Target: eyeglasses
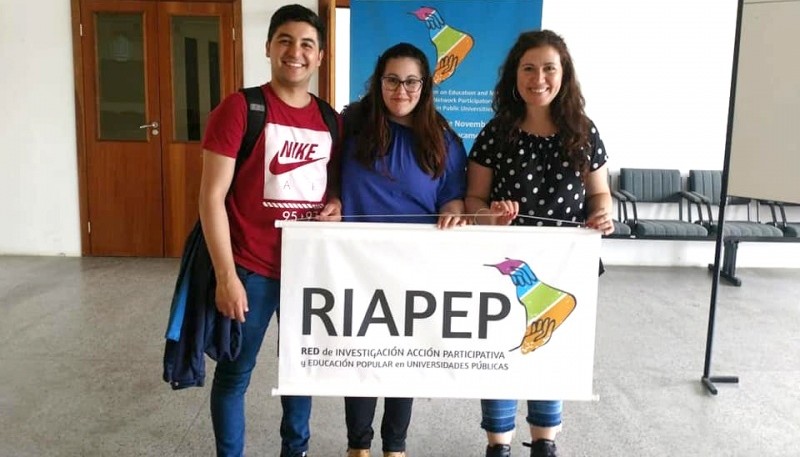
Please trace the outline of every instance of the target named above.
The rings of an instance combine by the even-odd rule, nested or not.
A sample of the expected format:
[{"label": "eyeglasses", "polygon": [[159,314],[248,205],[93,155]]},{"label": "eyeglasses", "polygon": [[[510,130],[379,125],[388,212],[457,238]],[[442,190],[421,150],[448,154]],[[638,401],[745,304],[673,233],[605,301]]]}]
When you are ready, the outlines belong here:
[{"label": "eyeglasses", "polygon": [[402,80],[394,76],[385,76],[381,78],[382,86],[385,89],[392,91],[397,90],[401,83],[407,92],[412,93],[419,91],[423,84],[423,80],[414,78],[409,78],[405,80]]}]

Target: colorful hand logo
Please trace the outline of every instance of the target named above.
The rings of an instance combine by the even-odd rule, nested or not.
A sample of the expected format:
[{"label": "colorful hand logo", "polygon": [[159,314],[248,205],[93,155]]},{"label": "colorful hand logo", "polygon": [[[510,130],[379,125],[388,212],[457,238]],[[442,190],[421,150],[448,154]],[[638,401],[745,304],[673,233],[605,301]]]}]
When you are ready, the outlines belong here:
[{"label": "colorful hand logo", "polygon": [[546,284],[538,279],[527,263],[519,260],[509,259],[496,265],[486,265],[496,267],[501,274],[509,276],[516,287],[517,298],[519,302],[526,310],[526,331],[519,346],[523,355],[531,352],[548,343],[554,332],[566,319],[576,307],[576,300],[574,295]]},{"label": "colorful hand logo", "polygon": [[422,7],[411,13],[419,20],[425,23],[429,31],[429,36],[437,51],[437,62],[433,77],[434,84],[439,84],[452,76],[460,64],[466,57],[474,45],[474,40],[470,35],[447,25],[437,10],[430,7]]}]

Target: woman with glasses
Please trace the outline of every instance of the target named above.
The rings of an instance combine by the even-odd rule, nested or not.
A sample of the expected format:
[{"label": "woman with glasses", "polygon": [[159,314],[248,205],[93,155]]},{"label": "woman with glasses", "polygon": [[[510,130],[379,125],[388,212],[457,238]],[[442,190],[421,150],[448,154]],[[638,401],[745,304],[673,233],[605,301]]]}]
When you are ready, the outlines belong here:
[{"label": "woman with glasses", "polygon": [[[443,228],[465,225],[466,221],[462,216],[464,207],[466,152],[458,136],[453,132],[448,123],[434,108],[432,80],[428,60],[422,51],[409,43],[400,43],[386,50],[379,58],[368,84],[366,94],[358,101],[348,106],[343,113],[345,134],[342,158],[342,212],[344,221],[426,223]],[[374,432],[372,426],[377,398],[347,397],[345,403],[348,445],[347,457],[368,457]],[[401,457],[405,455],[406,437],[412,410],[413,398],[386,398],[381,429],[384,456]]]}]

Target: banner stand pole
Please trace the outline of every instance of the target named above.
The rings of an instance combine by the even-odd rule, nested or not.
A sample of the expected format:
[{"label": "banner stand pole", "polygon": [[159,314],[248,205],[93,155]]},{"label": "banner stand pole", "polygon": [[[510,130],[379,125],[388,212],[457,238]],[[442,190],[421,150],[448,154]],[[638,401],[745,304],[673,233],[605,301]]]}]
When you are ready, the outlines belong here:
[{"label": "banner stand pole", "polygon": [[722,178],[721,196],[720,200],[713,272],[712,287],[709,310],[708,324],[703,375],[700,382],[713,396],[719,393],[714,383],[727,383],[736,384],[740,381],[737,376],[711,376],[711,361],[716,313],[717,298],[720,278],[720,258],[724,242],[723,238],[726,204],[728,196],[728,186],[730,166],[731,145],[733,130],[735,100],[743,10],[743,0],[738,0],[738,4],[731,83],[729,103],[728,124]]}]

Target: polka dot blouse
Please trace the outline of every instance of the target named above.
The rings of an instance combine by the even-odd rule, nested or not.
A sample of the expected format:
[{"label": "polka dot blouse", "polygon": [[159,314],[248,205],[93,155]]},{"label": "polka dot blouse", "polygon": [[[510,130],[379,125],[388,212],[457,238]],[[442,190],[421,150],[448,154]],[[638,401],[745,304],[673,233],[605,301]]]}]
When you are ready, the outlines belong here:
[{"label": "polka dot blouse", "polygon": [[[572,169],[562,148],[558,133],[544,138],[520,130],[518,139],[513,146],[497,136],[496,122],[492,121],[485,126],[476,139],[469,156],[470,160],[479,165],[493,169],[493,179],[489,200],[516,200],[519,204],[521,216],[532,216],[540,219],[517,217],[511,225],[574,226],[567,221],[580,223],[586,220],[585,199],[585,188],[579,172]],[[591,173],[603,166],[608,158],[596,127],[592,123],[590,133],[590,145],[591,153],[587,153]]]}]

